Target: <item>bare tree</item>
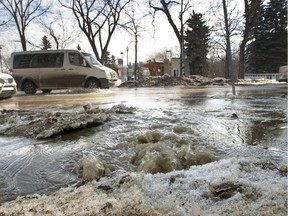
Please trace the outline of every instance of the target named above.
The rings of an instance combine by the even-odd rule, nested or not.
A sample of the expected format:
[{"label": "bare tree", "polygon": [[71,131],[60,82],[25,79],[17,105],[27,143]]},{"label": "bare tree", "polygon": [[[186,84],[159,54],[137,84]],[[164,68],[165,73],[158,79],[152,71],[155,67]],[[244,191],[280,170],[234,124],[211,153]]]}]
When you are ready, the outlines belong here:
[{"label": "bare tree", "polygon": [[[163,12],[167,18],[167,19],[173,30],[178,41],[180,46],[182,42],[181,30],[181,26],[179,26],[180,23],[179,22],[182,17],[183,19],[183,14],[193,7],[191,4],[191,0],[185,0],[185,2],[182,0],[177,0],[173,1],[169,0],[149,0],[149,5],[153,10],[153,17],[155,20],[155,16],[157,12]],[[171,8],[177,5],[180,6],[182,5],[183,6],[182,11],[180,8],[179,15],[179,20],[177,20],[173,19],[173,17],[171,13]]]},{"label": "bare tree", "polygon": [[150,54],[148,58],[151,59],[155,59],[157,61],[164,61],[164,59],[171,58],[176,58],[176,56],[178,56],[179,51],[180,53],[179,46],[174,46],[172,47],[168,48],[170,49],[165,48],[158,50],[155,52]]},{"label": "bare tree", "polygon": [[[241,12],[237,6],[237,2],[234,0],[217,0],[213,3],[211,3],[211,9],[213,12],[213,16],[211,16],[214,22],[214,26],[212,27],[214,35],[214,39],[211,41],[215,44],[211,45],[213,51],[217,54],[219,59],[223,60],[225,64],[224,75],[226,78],[230,78],[232,82],[232,90],[235,95],[235,86],[234,84],[237,79],[237,75],[238,69],[233,71],[233,56],[239,52],[239,46],[235,44],[234,38],[239,37],[241,30],[241,26],[242,18],[240,15]],[[237,51],[233,51],[233,47]]]},{"label": "bare tree", "polygon": [[127,26],[127,30],[133,34],[134,35],[135,53],[134,70],[134,79],[136,80],[137,63],[138,59],[137,60],[138,54],[138,41],[139,33],[141,26],[140,26],[136,23],[135,16],[135,10],[133,9],[131,13],[132,14],[127,14],[131,20],[131,22],[130,26]]},{"label": "bare tree", "polygon": [[23,51],[27,51],[26,38],[25,33],[28,25],[34,20],[39,17],[43,16],[48,10],[50,6],[43,7],[42,2],[42,0],[0,0],[0,4],[4,7],[6,11],[8,11],[11,16],[13,21],[17,28],[19,34],[22,47]]},{"label": "bare tree", "polygon": [[4,6],[0,7],[0,12],[1,16],[0,21],[0,26],[1,30],[4,26],[7,26],[7,23],[12,19],[8,17],[7,17],[4,15],[6,10],[2,7]]},{"label": "bare tree", "polygon": [[[153,10],[153,17],[155,20],[155,14],[158,12],[163,12],[165,15],[176,36],[179,43],[180,49],[180,75],[182,75],[182,64],[184,52],[183,33],[184,31],[183,14],[188,11],[193,7],[191,4],[191,0],[173,0],[175,1],[167,0],[149,0],[149,5]],[[170,12],[172,7],[177,6],[175,5],[180,6],[179,16],[179,20],[175,19]],[[176,24],[180,22],[180,24]]]},{"label": "bare tree", "polygon": [[226,0],[222,0],[223,4],[224,18],[225,36],[226,46],[225,50],[226,54],[225,74],[227,78],[230,77],[232,62],[231,44],[231,34],[229,21],[227,7]]},{"label": "bare tree", "polygon": [[247,42],[251,40],[251,31],[257,16],[257,12],[263,2],[263,0],[244,0],[244,14],[245,20],[243,34],[242,40],[240,45],[239,60],[239,69],[238,78],[244,79],[245,67],[245,49]]},{"label": "bare tree", "polygon": [[86,36],[97,59],[102,62],[108,50],[108,47],[114,32],[119,23],[120,16],[125,7],[134,0],[99,0],[85,1],[73,0],[70,6],[66,5],[64,0],[58,0],[62,6],[71,10],[76,18],[79,26],[81,30]]},{"label": "bare tree", "polygon": [[[180,45],[181,45],[181,35],[178,27],[175,20],[174,21],[170,12],[170,10],[174,5],[175,7],[175,1],[168,1],[162,0],[158,1],[153,0],[149,0],[149,6],[154,10],[153,15],[154,20],[157,12],[163,12],[166,16],[168,21],[171,26]],[[180,4],[180,2],[177,2],[177,4]]]},{"label": "bare tree", "polygon": [[77,30],[76,25],[76,20],[71,20],[71,17],[68,21],[64,16],[63,11],[59,10],[52,15],[57,15],[51,20],[47,20],[41,19],[41,23],[42,25],[46,30],[52,38],[54,40],[56,47],[57,51],[59,49],[63,49],[69,45],[70,44],[76,41],[80,34],[80,30]]},{"label": "bare tree", "polygon": [[[141,15],[137,17],[136,15],[137,13],[135,9],[137,7],[133,6],[135,7],[131,7],[130,10],[126,10],[126,16],[128,17],[128,21],[125,24],[121,25],[124,28],[134,37],[135,54],[134,65],[134,77],[136,81],[136,77],[138,66],[138,40],[140,36],[140,34],[144,32],[146,30],[138,23],[149,14],[145,13],[147,14],[141,14]],[[137,3],[138,7],[140,6]]]},{"label": "bare tree", "polygon": [[236,6],[230,11],[228,11],[228,7],[227,2],[230,2],[227,0],[222,0],[222,4],[224,16],[224,20],[225,38],[226,46],[225,51],[226,55],[225,64],[225,73],[226,77],[231,79],[232,83],[232,92],[234,96],[236,94],[235,87],[235,83],[237,79],[237,71],[233,71],[232,68],[232,61],[231,42],[231,38],[234,31],[238,28],[240,21],[239,17],[237,14],[233,19],[231,13],[235,10]]},{"label": "bare tree", "polygon": [[[226,9],[224,9],[223,4],[223,0],[215,2],[215,4],[211,3],[211,8],[208,10],[213,13],[210,16],[210,23],[212,23],[211,28],[212,28],[213,38],[212,42],[211,49],[221,60],[225,61],[223,53],[226,53],[227,41],[228,36],[230,38],[230,42],[231,52],[232,57],[238,55],[239,47],[235,39],[238,38],[242,31],[241,24],[243,20],[241,16],[241,11],[239,10],[235,1],[226,0],[225,3]],[[227,78],[229,78],[230,74],[227,74]],[[226,21],[225,18],[225,13],[226,15]],[[231,4],[234,2],[234,5]]]}]

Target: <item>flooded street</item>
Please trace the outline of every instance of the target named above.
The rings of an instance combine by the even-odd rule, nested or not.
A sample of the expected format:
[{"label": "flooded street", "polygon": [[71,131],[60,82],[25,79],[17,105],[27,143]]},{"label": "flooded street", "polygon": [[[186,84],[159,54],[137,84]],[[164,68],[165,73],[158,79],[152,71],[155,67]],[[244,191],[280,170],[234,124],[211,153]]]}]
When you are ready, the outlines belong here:
[{"label": "flooded street", "polygon": [[47,139],[38,140],[21,136],[0,136],[0,203],[15,199],[17,196],[37,193],[50,195],[61,187],[69,186],[81,181],[83,173],[83,161],[90,155],[95,156],[104,166],[106,175],[118,171],[129,173],[172,173],[176,170],[187,170],[192,166],[205,164],[222,159],[237,158],[254,158],[267,159],[277,166],[287,163],[287,84],[275,84],[273,85],[236,87],[237,96],[231,95],[231,87],[183,88],[178,87],[164,88],[140,88],[136,89],[112,88],[108,90],[99,90],[92,92],[63,91],[53,92],[48,95],[37,94],[33,96],[27,96],[20,93],[9,99],[0,101],[0,110],[6,109],[27,110],[64,111],[75,115],[76,111],[83,110],[83,105],[90,104],[92,108],[98,108],[108,109],[119,104],[137,108],[134,113],[113,114],[106,122],[96,127],[91,127],[60,134]]}]

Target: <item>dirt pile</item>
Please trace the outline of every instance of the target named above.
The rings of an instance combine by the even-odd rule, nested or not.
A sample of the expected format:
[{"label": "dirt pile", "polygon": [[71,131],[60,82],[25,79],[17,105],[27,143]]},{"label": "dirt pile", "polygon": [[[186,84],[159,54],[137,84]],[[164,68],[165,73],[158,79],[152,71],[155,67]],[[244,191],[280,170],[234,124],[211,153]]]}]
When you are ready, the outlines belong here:
[{"label": "dirt pile", "polygon": [[119,85],[119,87],[133,88],[138,87],[158,87],[179,86],[209,86],[218,85],[222,86],[224,85],[228,85],[227,81],[221,79],[217,80],[213,80],[212,78],[205,77],[197,75],[188,76],[176,77],[172,77],[164,75],[165,76],[149,77],[148,77],[144,79],[133,81],[127,81]]}]

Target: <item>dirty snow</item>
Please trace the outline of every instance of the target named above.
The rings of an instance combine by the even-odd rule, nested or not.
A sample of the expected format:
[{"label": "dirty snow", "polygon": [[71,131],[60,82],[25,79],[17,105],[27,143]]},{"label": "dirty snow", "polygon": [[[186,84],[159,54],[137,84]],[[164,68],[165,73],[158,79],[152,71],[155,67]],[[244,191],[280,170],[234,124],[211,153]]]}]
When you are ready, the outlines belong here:
[{"label": "dirty snow", "polygon": [[90,126],[96,126],[102,124],[109,119],[112,113],[131,113],[135,111],[135,108],[131,107],[127,107],[123,105],[116,105],[110,109],[99,109],[98,107],[91,109],[90,104],[85,104],[82,111],[73,111],[73,114],[71,111],[63,112],[56,111],[56,112],[36,110],[25,111],[13,110],[2,110],[0,113],[0,135],[11,136],[20,136],[29,137],[33,138],[40,139],[48,138],[54,135],[83,128]]},{"label": "dirty snow", "polygon": [[[31,195],[17,198],[15,201],[5,203],[0,206],[0,215],[91,215],[196,215],[251,215],[255,216],[260,215],[287,215],[287,178],[286,174],[281,172],[268,161],[262,159],[252,158],[230,158],[203,165],[193,166],[187,170],[177,171],[161,174],[128,173],[123,171],[117,171],[99,180],[76,185],[67,188],[63,188],[49,196]],[[224,183],[236,185],[233,192],[230,196],[223,198],[215,197],[209,189],[210,184],[216,188]]]}]

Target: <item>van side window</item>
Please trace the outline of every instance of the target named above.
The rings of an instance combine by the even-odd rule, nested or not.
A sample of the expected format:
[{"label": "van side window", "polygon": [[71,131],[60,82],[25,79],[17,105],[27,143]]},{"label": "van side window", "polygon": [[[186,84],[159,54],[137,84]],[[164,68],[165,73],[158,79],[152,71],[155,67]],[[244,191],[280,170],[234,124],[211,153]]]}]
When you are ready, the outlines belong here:
[{"label": "van side window", "polygon": [[48,68],[61,67],[63,66],[64,54],[65,53],[44,53],[39,55],[38,63],[39,68]]},{"label": "van side window", "polygon": [[43,53],[41,54],[29,54],[15,55],[14,57],[13,64],[13,68],[17,69],[26,68],[47,68],[62,67],[63,65],[64,57],[64,53]]},{"label": "van side window", "polygon": [[38,55],[33,55],[33,57],[31,59],[29,66],[31,68],[37,68],[38,66]]},{"label": "van side window", "polygon": [[17,69],[22,68],[30,68],[30,63],[34,55],[32,54],[26,54],[28,55],[24,54],[26,55],[15,55],[13,61],[13,68]]},{"label": "van side window", "polygon": [[69,61],[71,65],[80,66],[84,66],[84,63],[85,59],[78,53],[69,53]]},{"label": "van side window", "polygon": [[63,67],[64,57],[64,53],[59,53],[59,54],[56,59],[56,67]]}]

